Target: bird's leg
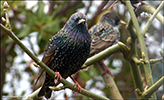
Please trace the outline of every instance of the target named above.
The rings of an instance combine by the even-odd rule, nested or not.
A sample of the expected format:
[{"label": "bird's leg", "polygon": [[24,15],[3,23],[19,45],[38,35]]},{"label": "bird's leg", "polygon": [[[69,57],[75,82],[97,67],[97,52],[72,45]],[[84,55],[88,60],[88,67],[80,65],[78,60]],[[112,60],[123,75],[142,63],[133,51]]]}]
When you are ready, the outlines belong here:
[{"label": "bird's leg", "polygon": [[142,0],[138,0],[138,3],[139,1],[142,5],[145,4]]},{"label": "bird's leg", "polygon": [[[141,3],[141,5],[139,5],[139,7],[137,9],[139,9],[142,5],[147,4],[142,1],[142,0],[138,0],[138,2],[140,2]],[[136,9],[136,8],[135,9]]]},{"label": "bird's leg", "polygon": [[108,67],[108,66],[105,65],[103,61],[100,62],[106,67],[104,68],[108,69],[102,73],[102,75],[106,73],[107,71],[113,78],[114,76]]},{"label": "bird's leg", "polygon": [[59,72],[55,72],[55,76],[54,83],[56,84],[58,81],[60,77],[61,80],[62,77]]},{"label": "bird's leg", "polygon": [[136,0],[142,4],[137,8],[136,6],[132,5],[134,7],[134,11],[139,8],[143,5],[146,4],[141,0]]},{"label": "bird's leg", "polygon": [[78,87],[76,88],[78,88],[76,95],[80,92],[81,92],[81,87],[75,79],[71,76],[69,77],[74,81],[75,85],[74,88]]},{"label": "bird's leg", "polygon": [[133,8],[134,6],[134,11],[135,11],[137,7],[136,6],[132,4]]}]

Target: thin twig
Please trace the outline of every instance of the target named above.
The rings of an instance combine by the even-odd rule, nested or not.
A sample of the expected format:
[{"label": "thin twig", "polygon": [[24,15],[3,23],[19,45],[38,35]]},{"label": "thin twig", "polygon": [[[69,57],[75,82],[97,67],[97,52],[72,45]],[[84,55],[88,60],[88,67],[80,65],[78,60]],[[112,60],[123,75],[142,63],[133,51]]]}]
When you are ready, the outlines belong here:
[{"label": "thin twig", "polygon": [[78,1],[72,1],[68,3],[68,4],[64,6],[56,12],[54,17],[56,17],[61,14],[63,14],[63,12],[64,12],[68,9],[78,4],[80,0]]},{"label": "thin twig", "polygon": [[86,10],[85,15],[87,15],[89,11],[93,1],[91,0],[89,2],[88,8],[87,6]]},{"label": "thin twig", "polygon": [[[159,12],[163,7],[164,3],[164,1],[162,1],[162,2],[158,7],[152,16],[146,24],[144,29],[143,29],[142,33],[145,35],[149,27],[153,20]],[[164,20],[164,19],[163,18],[163,20]]]},{"label": "thin twig", "polygon": [[[148,4],[145,4],[140,7],[139,8],[138,10],[137,8],[136,15],[139,15],[143,12],[147,12],[153,15],[155,12],[157,10]],[[162,16],[159,12],[156,16],[157,20],[160,21],[164,26],[164,19],[163,14]]]},{"label": "thin twig", "polygon": [[95,13],[91,19],[88,24],[88,28],[89,28],[94,25],[94,22],[97,17],[102,11],[103,7],[107,4],[108,1],[103,1],[101,5],[97,8],[97,12],[95,12]]},{"label": "thin twig", "polygon": [[158,90],[158,88],[164,84],[164,76],[162,77],[154,84],[142,93],[142,97],[145,99],[150,97],[154,92]]}]

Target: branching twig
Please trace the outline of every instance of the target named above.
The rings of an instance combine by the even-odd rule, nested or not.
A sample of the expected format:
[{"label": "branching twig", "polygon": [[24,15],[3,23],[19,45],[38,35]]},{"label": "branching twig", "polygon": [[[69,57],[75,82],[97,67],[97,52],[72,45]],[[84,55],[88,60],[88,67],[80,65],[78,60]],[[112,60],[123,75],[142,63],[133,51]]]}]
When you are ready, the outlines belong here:
[{"label": "branching twig", "polygon": [[4,18],[3,17],[3,21],[5,21],[6,25],[7,28],[11,30],[12,30],[9,19],[8,9],[9,7],[8,3],[5,1],[4,4],[3,8],[4,8],[5,15],[6,19]]},{"label": "branching twig", "polygon": [[152,64],[153,64],[160,61],[163,63],[164,63],[164,61],[163,57],[159,57],[161,58],[151,59],[148,61]]},{"label": "branching twig", "polygon": [[154,92],[158,90],[159,87],[164,84],[164,76],[162,77],[154,84],[142,93],[143,100],[144,99],[149,98]]},{"label": "branching twig", "polygon": [[[164,1],[162,1],[162,2],[159,6],[155,11],[152,16],[146,24],[145,28],[143,29],[142,33],[145,35],[148,29],[148,28],[152,22],[153,20],[159,12],[163,7],[164,3]],[[163,20],[164,20],[164,19],[163,18]]]},{"label": "branching twig", "polygon": [[[157,10],[148,4],[146,4],[142,5],[138,10],[137,8],[137,11],[136,15],[139,15],[143,12],[147,12],[153,15],[155,12]],[[164,26],[164,18],[159,12],[156,16],[157,20],[160,21]]]},{"label": "branching twig", "polygon": [[55,87],[49,86],[50,89],[55,91],[59,91],[67,88],[66,87],[66,86]]},{"label": "branching twig", "polygon": [[[142,62],[144,61],[140,59],[140,61],[137,57],[133,56],[132,58],[133,60],[136,64],[140,64],[147,63],[147,61],[146,61]],[[149,60],[150,64],[152,64],[162,61],[163,63],[163,57],[159,57],[161,58],[151,59]]]},{"label": "branching twig", "polygon": [[[125,0],[126,5],[131,16],[134,27],[136,31],[139,42],[141,48],[141,52],[143,52],[145,56],[145,60],[148,61],[148,56],[145,44],[144,38],[138,23],[137,20],[137,19],[132,9],[132,7],[130,3],[130,2]],[[144,68],[146,79],[148,86],[149,87],[153,85],[152,72],[151,73],[150,63],[148,63],[150,62],[146,63],[142,66],[144,66]],[[156,97],[155,93],[154,93],[151,98],[152,99],[156,99]]]}]

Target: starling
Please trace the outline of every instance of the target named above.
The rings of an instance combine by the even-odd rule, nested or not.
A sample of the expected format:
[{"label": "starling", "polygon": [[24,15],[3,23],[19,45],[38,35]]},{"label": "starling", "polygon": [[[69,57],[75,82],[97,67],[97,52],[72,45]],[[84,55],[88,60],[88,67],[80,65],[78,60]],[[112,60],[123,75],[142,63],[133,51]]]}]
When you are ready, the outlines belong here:
[{"label": "starling", "polygon": [[[86,16],[82,13],[78,12],[78,13],[73,14],[69,19],[64,26],[50,41],[47,48],[46,49],[43,57],[42,60],[45,64],[57,74],[57,77],[61,77],[65,79],[69,76],[70,76],[80,70],[81,67],[86,60],[89,56],[90,50],[91,41],[91,37],[88,31],[86,20]],[[47,72],[46,74],[45,81],[39,93],[38,92],[38,97],[40,97],[45,96],[47,99],[51,97],[51,94],[52,90],[48,87],[51,86],[56,86],[60,83],[58,82],[54,82],[54,77],[50,76]]]},{"label": "starling", "polygon": [[[111,46],[119,41],[120,37],[120,34],[117,26],[121,23],[124,24],[126,23],[122,21],[121,21],[116,14],[112,12],[108,12],[103,15],[102,16],[96,25],[95,25],[89,29],[89,33],[91,34],[92,40],[91,47],[90,56],[94,56],[93,55],[100,52],[110,46]],[[113,76],[110,71],[108,67],[106,66],[107,69],[109,73]],[[106,65],[103,63],[103,61],[100,62],[104,64],[102,65]]]},{"label": "starling", "polygon": [[[103,9],[104,10],[110,9],[116,2],[120,1],[121,3],[125,5],[125,4],[126,3],[121,0],[109,0],[108,2]],[[130,0],[130,1],[132,5],[136,10],[137,7],[133,5],[136,4],[140,2],[142,5],[145,4],[142,0]]]}]

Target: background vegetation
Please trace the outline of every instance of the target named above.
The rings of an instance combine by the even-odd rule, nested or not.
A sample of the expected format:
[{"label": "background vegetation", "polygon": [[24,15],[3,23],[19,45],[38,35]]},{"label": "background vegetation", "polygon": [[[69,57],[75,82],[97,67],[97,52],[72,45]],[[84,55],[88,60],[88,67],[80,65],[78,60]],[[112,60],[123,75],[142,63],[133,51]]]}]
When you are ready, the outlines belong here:
[{"label": "background vegetation", "polygon": [[[27,6],[30,1],[7,1],[10,6],[9,11],[9,16],[12,30],[19,39],[40,59],[42,58],[44,50],[49,41],[50,38],[54,35],[60,30],[71,15],[76,12],[80,11],[86,14],[88,18],[88,28],[97,23],[98,18],[102,14],[101,11],[104,6],[107,2],[95,1],[86,1],[70,2],[61,0],[55,1],[50,0],[45,2],[40,1],[35,4],[31,7]],[[1,95],[2,99],[12,98],[21,96],[25,97],[42,85],[44,78],[42,77],[38,84],[34,86],[35,81],[38,75],[40,69],[33,66],[32,61],[27,55],[5,32],[1,30],[1,57]],[[135,92],[135,88],[134,86],[129,63],[123,56],[121,52],[114,54],[109,58],[105,61],[108,66],[112,71],[114,75],[114,80],[123,98],[126,99],[137,98]],[[108,91],[104,81],[100,73],[97,69],[92,66],[91,65],[87,71],[81,71],[73,75],[80,85],[84,88],[99,95],[103,95],[110,98],[110,95]],[[163,26],[158,20],[154,20],[152,25],[148,29],[145,40],[147,51],[150,59],[158,58],[161,56],[159,51],[164,49],[162,45],[164,43],[163,39],[164,31]],[[127,22],[130,18],[128,10],[127,12],[127,7],[120,3],[114,5],[113,9],[110,10],[113,11],[123,20]],[[152,74],[154,83],[163,75],[163,62],[158,62],[151,65]],[[69,93],[66,91],[60,91],[54,93],[53,97],[60,98],[72,98],[85,99],[89,97],[78,94],[80,95],[75,96],[75,93]],[[120,41],[126,44],[127,43],[127,39],[130,35],[128,29],[127,31],[126,26],[120,25],[121,40]],[[152,16],[148,13],[142,13],[138,20],[141,30],[149,18],[146,16]],[[155,8],[159,7],[160,1],[144,1]],[[141,64],[140,66],[143,82],[144,87],[146,87],[146,81],[143,67]],[[162,98],[163,92],[161,87],[157,92],[157,98]],[[1,1],[1,17],[4,17],[3,4],[4,1]],[[137,41],[137,46],[136,48],[140,58],[141,58],[140,47]],[[163,15],[163,11],[159,12]],[[1,23],[5,24],[4,23],[1,19]]]}]

